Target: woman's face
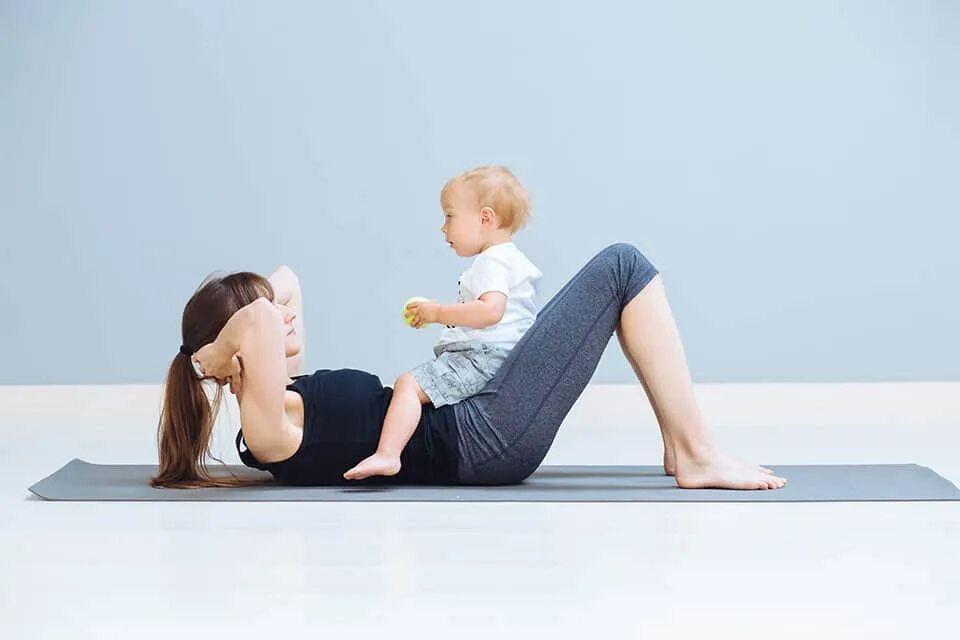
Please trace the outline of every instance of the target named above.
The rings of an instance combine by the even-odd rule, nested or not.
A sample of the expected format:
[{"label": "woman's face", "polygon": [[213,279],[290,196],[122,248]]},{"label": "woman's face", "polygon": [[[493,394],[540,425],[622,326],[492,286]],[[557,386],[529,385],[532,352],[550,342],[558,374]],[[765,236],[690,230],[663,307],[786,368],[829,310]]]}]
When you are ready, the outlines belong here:
[{"label": "woman's face", "polygon": [[294,310],[284,305],[274,302],[274,305],[280,313],[283,320],[284,344],[286,357],[291,357],[299,354],[302,349],[302,345],[301,338],[295,327],[294,322],[297,316]]}]

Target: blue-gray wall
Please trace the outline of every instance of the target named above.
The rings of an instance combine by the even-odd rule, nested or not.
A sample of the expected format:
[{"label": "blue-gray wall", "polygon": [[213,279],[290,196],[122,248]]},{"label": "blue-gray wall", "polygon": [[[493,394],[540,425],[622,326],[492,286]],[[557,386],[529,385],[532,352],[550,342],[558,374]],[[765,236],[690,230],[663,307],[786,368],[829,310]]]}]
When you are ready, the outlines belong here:
[{"label": "blue-gray wall", "polygon": [[[429,357],[438,328],[415,332],[400,323],[400,304],[414,294],[453,301],[457,276],[468,264],[442,242],[438,190],[452,173],[496,161],[512,167],[533,193],[536,220],[516,240],[545,273],[542,303],[594,252],[614,240],[636,243],[663,269],[696,381],[954,380],[960,378],[958,218],[960,178],[960,9],[952,2],[518,2],[43,2],[3,0],[0,8],[0,384],[159,382],[179,344],[179,315],[192,290],[210,270],[268,270],[284,261],[299,271],[306,293],[308,366],[368,368],[390,384],[399,373]],[[633,379],[613,340],[594,381],[623,383]]]}]

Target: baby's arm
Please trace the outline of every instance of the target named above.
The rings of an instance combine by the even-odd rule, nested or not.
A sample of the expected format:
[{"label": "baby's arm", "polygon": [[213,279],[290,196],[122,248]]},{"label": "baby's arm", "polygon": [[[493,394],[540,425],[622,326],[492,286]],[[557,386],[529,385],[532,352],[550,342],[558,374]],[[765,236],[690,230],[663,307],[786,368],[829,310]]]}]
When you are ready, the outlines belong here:
[{"label": "baby's arm", "polygon": [[500,322],[504,314],[507,300],[507,296],[503,293],[490,291],[482,294],[478,300],[468,303],[446,304],[440,304],[437,313],[437,322],[444,325],[459,326],[481,329],[495,325]]}]

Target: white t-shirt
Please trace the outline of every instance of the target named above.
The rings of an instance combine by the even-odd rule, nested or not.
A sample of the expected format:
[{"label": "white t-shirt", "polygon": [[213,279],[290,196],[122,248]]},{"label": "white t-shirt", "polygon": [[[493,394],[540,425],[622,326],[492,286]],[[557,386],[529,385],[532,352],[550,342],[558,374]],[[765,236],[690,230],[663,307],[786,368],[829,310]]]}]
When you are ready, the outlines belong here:
[{"label": "white t-shirt", "polygon": [[499,323],[483,329],[446,325],[442,331],[438,345],[461,342],[504,343],[510,345],[516,344],[535,320],[538,312],[536,303],[537,283],[544,274],[511,242],[491,246],[476,256],[469,269],[461,274],[458,284],[458,303],[468,303],[478,300],[482,294],[489,292],[501,292],[507,296],[505,311]]}]

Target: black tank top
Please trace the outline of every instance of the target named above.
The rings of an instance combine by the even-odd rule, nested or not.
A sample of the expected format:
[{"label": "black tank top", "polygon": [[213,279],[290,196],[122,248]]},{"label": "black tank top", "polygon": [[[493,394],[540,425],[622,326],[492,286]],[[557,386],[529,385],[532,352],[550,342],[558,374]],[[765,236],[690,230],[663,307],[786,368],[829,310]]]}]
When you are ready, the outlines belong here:
[{"label": "black tank top", "polygon": [[[236,444],[241,460],[245,465],[270,472],[279,483],[291,485],[338,485],[359,483],[343,480],[343,473],[376,450],[383,422],[393,393],[393,388],[383,386],[378,377],[368,372],[352,369],[321,369],[310,375],[299,376],[286,388],[301,394],[304,407],[303,440],[297,451],[288,460],[272,463],[259,463],[244,444],[241,431],[237,433]],[[423,405],[420,423],[401,456],[401,471],[397,476],[373,478],[360,482],[379,484],[455,484],[459,451],[453,407],[449,404],[438,409],[431,404]]]}]

